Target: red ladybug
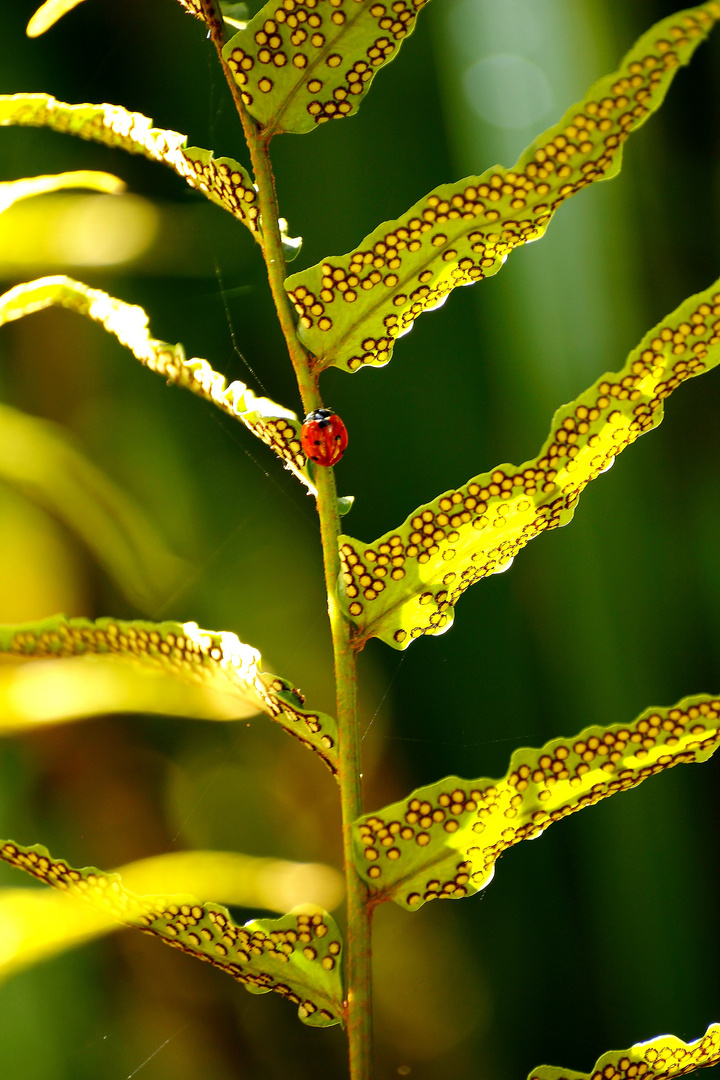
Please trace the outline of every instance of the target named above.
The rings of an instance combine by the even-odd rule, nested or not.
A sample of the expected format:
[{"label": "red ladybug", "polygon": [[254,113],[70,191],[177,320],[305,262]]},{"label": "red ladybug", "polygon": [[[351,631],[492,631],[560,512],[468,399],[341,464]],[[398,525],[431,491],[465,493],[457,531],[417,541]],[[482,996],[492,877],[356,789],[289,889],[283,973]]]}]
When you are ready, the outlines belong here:
[{"label": "red ladybug", "polygon": [[345,425],[339,416],[328,409],[320,409],[309,413],[306,417],[301,430],[301,443],[306,456],[316,464],[325,467],[333,466],[340,460],[348,444],[348,434]]}]

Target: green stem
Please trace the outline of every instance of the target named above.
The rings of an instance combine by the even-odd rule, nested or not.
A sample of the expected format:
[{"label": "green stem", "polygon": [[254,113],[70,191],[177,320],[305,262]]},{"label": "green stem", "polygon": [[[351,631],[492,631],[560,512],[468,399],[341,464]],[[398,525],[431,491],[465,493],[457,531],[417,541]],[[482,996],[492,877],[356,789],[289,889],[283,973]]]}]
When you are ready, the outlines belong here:
[{"label": "green stem", "polygon": [[345,1016],[349,1042],[351,1080],[370,1080],[373,1074],[372,1061],[371,907],[366,886],[355,866],[351,826],[363,813],[362,784],[358,730],[356,654],[350,643],[350,624],[341,611],[337,601],[337,590],[340,568],[338,542],[340,527],[334,470],[318,468],[316,481],[318,489],[317,503],[320,522],[323,556],[335,666],[337,713],[339,736],[339,768],[347,906],[347,932],[345,945],[347,998]]},{"label": "green stem", "polygon": [[298,340],[293,308],[284,286],[286,266],[278,222],[279,213],[274,180],[269,153],[269,141],[260,136],[251,121],[251,130],[255,133],[248,140],[255,181],[258,187],[258,202],[261,216],[262,244],[270,287],[281,327],[295,373],[305,413],[321,407],[322,403],[317,384],[317,379],[311,372],[311,357]]},{"label": "green stem", "polygon": [[257,186],[261,225],[261,244],[271,291],[288,351],[295,373],[304,409],[308,412],[322,406],[316,381],[311,372],[311,356],[297,339],[293,309],[284,287],[286,266],[278,222],[279,214],[274,178],[269,153],[270,138],[265,137],[245,108],[240,90],[222,53],[225,40],[223,23],[219,15],[216,0],[200,0],[204,15],[239,116],[250,155],[255,182]]},{"label": "green stem", "polygon": [[[372,912],[367,887],[356,870],[353,852],[351,826],[363,813],[358,727],[356,655],[350,640],[351,625],[337,603],[340,566],[338,540],[341,531],[334,474],[331,468],[316,467],[317,502],[336,680],[336,701],[339,736],[339,761],[338,778],[340,789],[347,902],[347,931],[345,944],[346,984],[345,1021],[349,1039],[350,1080],[372,1080],[371,920]],[[313,359],[297,338],[293,308],[284,287],[285,261],[278,223],[278,206],[267,138],[248,114],[230,70],[223,57],[224,31],[215,0],[201,0],[201,5],[238,112],[250,154],[258,196],[262,231],[261,244],[272,294],[306,413],[322,406]]]}]

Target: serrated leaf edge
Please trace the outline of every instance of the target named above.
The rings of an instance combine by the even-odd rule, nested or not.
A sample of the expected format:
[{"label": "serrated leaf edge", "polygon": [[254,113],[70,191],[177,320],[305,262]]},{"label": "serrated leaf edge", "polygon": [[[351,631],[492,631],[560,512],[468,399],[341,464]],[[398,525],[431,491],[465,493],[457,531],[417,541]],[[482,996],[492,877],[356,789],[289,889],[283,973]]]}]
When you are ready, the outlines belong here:
[{"label": "serrated leaf edge", "polygon": [[[418,636],[444,634],[452,624],[455,603],[469,586],[489,575],[507,570],[518,551],[539,534],[570,522],[584,487],[610,468],[619,453],[663,420],[665,399],[686,380],[711,370],[720,362],[720,278],[707,289],[688,298],[645,335],[619,372],[605,372],[590,388],[554,413],[550,432],[538,455],[518,466],[504,464],[472,478],[458,490],[448,491],[414,510],[400,527],[367,544],[345,535],[339,537],[342,571],[339,593],[341,605],[357,626],[354,645],[359,649],[370,636],[378,636],[393,648],[404,649]],[[406,592],[394,586],[407,578]]]},{"label": "serrated leaf edge", "polygon": [[[480,175],[437,187],[398,219],[382,223],[348,254],[331,257],[286,279],[285,286],[299,316],[300,341],[317,357],[316,371],[334,365],[352,372],[364,366],[383,366],[390,361],[395,340],[409,331],[419,315],[441,305],[452,290],[497,273],[513,249],[542,236],[558,206],[583,187],[618,174],[623,143],[661,103],[678,67],[686,63],[720,16],[718,0],[709,0],[659,21],[634,44],[617,70],[595,82],[581,101],[571,106],[561,120],[533,141],[512,169],[497,165]],[[641,77],[644,64],[635,58],[648,49],[650,66]],[[607,115],[613,105],[620,113],[614,127]],[[430,249],[421,263],[413,262],[413,252],[425,253],[424,245]],[[658,99],[647,101],[657,82],[662,86]],[[600,141],[596,143],[586,135],[591,124]],[[676,41],[654,38],[665,33]],[[508,205],[498,211],[502,197]]]},{"label": "serrated leaf edge", "polygon": [[551,824],[621,791],[630,790],[656,774],[680,764],[706,761],[720,745],[720,697],[704,694],[690,696],[669,707],[647,709],[631,723],[588,727],[574,737],[553,739],[540,748],[519,748],[512,755],[504,778],[468,780],[452,776],[415,790],[407,798],[361,818],[353,826],[353,840],[357,870],[373,891],[373,904],[391,900],[410,911],[433,899],[460,899],[486,888],[494,876],[496,863],[504,851],[526,839],[538,838]]},{"label": "serrated leaf edge", "polygon": [[582,1073],[560,1067],[540,1066],[528,1075],[528,1080],[639,1080],[668,1080],[720,1062],[720,1024],[710,1024],[704,1036],[689,1044],[674,1035],[662,1035],[641,1043],[635,1044],[627,1050],[611,1051],[604,1054],[598,1059],[591,1073]]},{"label": "serrated leaf edge", "polygon": [[190,185],[244,223],[257,239],[260,227],[257,191],[246,169],[235,160],[227,157],[215,158],[211,151],[187,145],[187,137],[171,129],[154,128],[148,117],[112,104],[69,104],[42,93],[0,95],[0,126],[27,126],[46,127],[135,153],[168,165]]},{"label": "serrated leaf edge", "polygon": [[[165,896],[159,895],[139,896],[124,887],[118,873],[107,874],[93,866],[76,870],[63,860],[54,860],[43,845],[24,846],[10,840],[0,840],[0,859],[30,874],[43,883],[80,897],[128,926],[158,937],[166,943],[229,973],[253,993],[277,992],[299,1006],[298,1014],[303,1021],[314,1026],[330,1026],[342,1022],[341,945],[339,930],[331,915],[312,905],[301,906],[278,919],[254,919],[241,927],[235,924],[226,907],[209,902],[201,903],[191,895]],[[329,945],[330,956],[320,961],[325,972],[336,971],[337,1000],[329,998],[325,989],[310,984],[303,969],[292,964],[297,943],[305,961],[317,960],[317,949],[311,944],[316,937],[324,937],[329,929],[338,939]],[[289,980],[313,995],[304,1000],[288,985],[261,968],[264,957],[289,964],[288,973],[296,967]],[[330,1008],[318,1008],[318,999]],[[302,949],[305,936],[309,941]]]}]

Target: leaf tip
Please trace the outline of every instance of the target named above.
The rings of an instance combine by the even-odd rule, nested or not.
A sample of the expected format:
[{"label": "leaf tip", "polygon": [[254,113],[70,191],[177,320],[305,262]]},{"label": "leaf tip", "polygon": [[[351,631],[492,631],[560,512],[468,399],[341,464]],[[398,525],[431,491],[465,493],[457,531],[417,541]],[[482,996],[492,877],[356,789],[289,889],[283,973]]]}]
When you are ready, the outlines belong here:
[{"label": "leaf tip", "polygon": [[43,4],[38,8],[28,22],[26,29],[26,35],[31,38],[39,37],[54,25],[66,13],[83,1],[81,0],[46,0]]}]

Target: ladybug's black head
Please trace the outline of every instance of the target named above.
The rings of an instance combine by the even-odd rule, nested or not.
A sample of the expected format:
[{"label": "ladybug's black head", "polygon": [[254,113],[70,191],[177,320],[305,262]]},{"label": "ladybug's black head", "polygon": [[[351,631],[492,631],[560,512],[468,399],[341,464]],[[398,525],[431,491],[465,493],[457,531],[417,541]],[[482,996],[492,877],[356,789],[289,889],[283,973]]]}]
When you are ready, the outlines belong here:
[{"label": "ladybug's black head", "polygon": [[322,409],[315,410],[307,415],[306,422],[317,422],[324,426],[323,422],[326,422],[333,415],[332,410],[324,408]]}]

